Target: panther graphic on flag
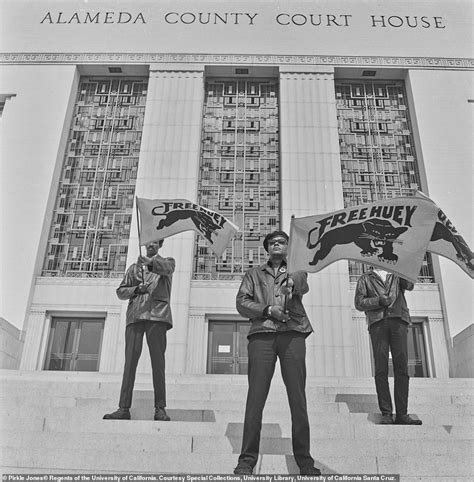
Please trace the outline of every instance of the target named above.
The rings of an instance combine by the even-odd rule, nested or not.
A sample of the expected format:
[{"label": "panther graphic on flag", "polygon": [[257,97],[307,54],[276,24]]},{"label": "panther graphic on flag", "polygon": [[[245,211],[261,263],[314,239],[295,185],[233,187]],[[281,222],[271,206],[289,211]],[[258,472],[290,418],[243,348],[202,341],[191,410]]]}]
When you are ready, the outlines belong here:
[{"label": "panther graphic on flag", "polygon": [[453,233],[449,228],[440,222],[436,222],[434,228],[431,239],[432,242],[442,240],[451,243],[456,253],[456,256],[458,260],[464,263],[469,270],[474,270],[474,265],[473,263],[474,255],[467,244],[463,237],[458,234]]},{"label": "panther graphic on flag", "polygon": [[177,209],[167,212],[165,218],[160,221],[156,229],[160,230],[166,227],[169,227],[181,220],[190,219],[207,240],[212,243],[212,234],[218,229],[222,229],[222,226],[217,223],[212,216],[203,211],[198,211],[191,209]]},{"label": "panther graphic on flag", "polygon": [[313,249],[320,245],[320,249],[315,254],[313,260],[308,263],[313,266],[324,259],[336,245],[353,243],[362,249],[360,254],[367,257],[375,255],[382,249],[382,252],[378,256],[378,260],[389,263],[397,263],[398,257],[393,251],[393,243],[403,243],[396,239],[409,228],[405,226],[399,227],[394,227],[388,220],[371,219],[360,223],[355,223],[346,225],[342,227],[333,229],[323,234],[316,243],[311,243],[311,235],[313,231],[319,229],[319,227],[309,231],[307,241],[307,248]]}]

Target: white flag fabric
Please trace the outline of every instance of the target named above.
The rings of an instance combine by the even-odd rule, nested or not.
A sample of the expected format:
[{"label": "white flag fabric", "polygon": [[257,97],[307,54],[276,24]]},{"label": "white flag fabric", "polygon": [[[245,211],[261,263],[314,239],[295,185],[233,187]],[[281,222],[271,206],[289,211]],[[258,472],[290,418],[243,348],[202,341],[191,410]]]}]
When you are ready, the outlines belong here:
[{"label": "white flag fabric", "polygon": [[299,218],[291,218],[290,239],[288,250],[288,270],[292,272],[302,270],[309,272],[317,272],[337,260],[348,259],[359,261],[394,272],[415,283],[437,218],[437,208],[430,200],[414,197],[400,197],[349,208],[330,213]]},{"label": "white flag fabric", "polygon": [[421,192],[417,192],[418,197],[429,200],[436,206],[437,212],[437,217],[429,244],[427,250],[452,260],[472,278],[474,278],[474,255],[467,243],[446,215],[431,199],[427,197]]},{"label": "white flag fabric", "polygon": [[203,235],[212,251],[219,257],[228,245],[231,238],[239,228],[230,221],[220,214],[185,199],[146,199],[137,197],[137,205],[140,216],[139,236],[141,245],[171,236],[184,231],[193,230]]}]

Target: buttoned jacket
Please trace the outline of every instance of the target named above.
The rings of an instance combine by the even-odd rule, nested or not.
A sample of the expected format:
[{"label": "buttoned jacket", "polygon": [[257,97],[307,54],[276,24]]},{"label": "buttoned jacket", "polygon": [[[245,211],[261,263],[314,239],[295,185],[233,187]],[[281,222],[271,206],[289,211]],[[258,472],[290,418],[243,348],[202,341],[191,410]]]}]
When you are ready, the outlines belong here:
[{"label": "buttoned jacket", "polygon": [[[172,258],[164,258],[157,254],[152,259],[152,263],[149,267],[145,266],[143,270],[135,263],[130,266],[127,270],[122,281],[116,291],[118,298],[122,300],[129,300],[126,317],[126,325],[141,321],[159,321],[167,324],[167,329],[171,328],[173,324],[172,314],[170,304],[172,278],[175,268],[175,260]],[[137,287],[143,282],[147,287],[147,291],[142,294],[136,293]]]},{"label": "buttoned jacket", "polygon": [[294,331],[309,335],[313,330],[303,305],[302,300],[303,295],[309,291],[306,272],[298,271],[289,275],[293,279],[294,285],[292,297],[287,300],[286,307],[291,320],[284,323],[271,318],[266,318],[263,312],[268,305],[276,305],[285,306],[285,297],[281,291],[287,280],[286,264],[282,264],[279,271],[275,274],[272,266],[269,262],[251,269],[245,274],[236,297],[236,308],[243,317],[250,319],[251,325],[248,337],[256,333]]},{"label": "buttoned jacket", "polygon": [[[386,318],[399,318],[406,323],[410,323],[410,316],[404,292],[413,290],[414,284],[392,273],[388,274],[385,283],[372,269],[359,278],[356,288],[354,302],[355,307],[360,311],[364,311],[366,315],[366,320],[369,328],[374,323]],[[391,301],[387,307],[380,304],[380,295],[388,295]]]}]

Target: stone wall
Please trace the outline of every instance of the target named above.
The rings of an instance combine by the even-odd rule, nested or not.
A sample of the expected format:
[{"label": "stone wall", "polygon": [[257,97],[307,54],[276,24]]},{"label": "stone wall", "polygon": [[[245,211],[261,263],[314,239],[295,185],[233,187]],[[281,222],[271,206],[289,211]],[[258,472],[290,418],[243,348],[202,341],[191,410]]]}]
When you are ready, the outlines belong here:
[{"label": "stone wall", "polygon": [[0,369],[18,369],[19,367],[23,347],[22,332],[4,319],[0,317]]},{"label": "stone wall", "polygon": [[454,377],[459,378],[474,378],[474,324],[473,323],[453,338],[453,369]]}]

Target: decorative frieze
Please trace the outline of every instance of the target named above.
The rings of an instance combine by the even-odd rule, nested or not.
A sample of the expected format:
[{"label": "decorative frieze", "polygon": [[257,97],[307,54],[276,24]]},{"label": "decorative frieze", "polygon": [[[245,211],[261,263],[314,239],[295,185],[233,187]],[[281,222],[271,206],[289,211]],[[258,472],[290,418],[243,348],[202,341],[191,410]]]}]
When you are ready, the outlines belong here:
[{"label": "decorative frieze", "polygon": [[120,53],[4,53],[0,55],[0,63],[7,64],[139,64],[183,62],[188,63],[200,63],[209,65],[218,64],[247,64],[278,65],[290,64],[301,65],[329,65],[336,66],[365,67],[369,66],[376,67],[416,68],[439,69],[472,70],[474,66],[474,59],[468,58],[418,57],[364,56],[299,55],[287,55],[203,54],[194,53],[186,54]]}]

